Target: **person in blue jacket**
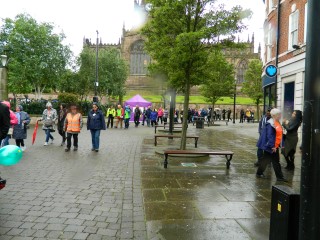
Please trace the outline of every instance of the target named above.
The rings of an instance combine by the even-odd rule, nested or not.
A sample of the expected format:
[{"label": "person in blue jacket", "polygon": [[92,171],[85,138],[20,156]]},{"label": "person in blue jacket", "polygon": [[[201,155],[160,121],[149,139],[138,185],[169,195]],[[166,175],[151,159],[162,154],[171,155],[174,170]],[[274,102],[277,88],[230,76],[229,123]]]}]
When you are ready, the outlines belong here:
[{"label": "person in blue jacket", "polygon": [[156,109],[154,109],[151,113],[150,115],[151,123],[152,128],[154,125],[157,125],[157,114],[158,116]]},{"label": "person in blue jacket", "polygon": [[88,115],[87,126],[87,130],[90,130],[92,139],[92,149],[90,150],[97,152],[99,151],[99,147],[100,131],[102,130],[106,130],[106,127],[104,115],[102,111],[99,108],[97,103],[93,103],[92,106],[92,110],[89,111]]},{"label": "person in blue jacket", "polygon": [[281,181],[288,182],[284,177],[281,169],[280,160],[279,150],[281,146],[283,133],[282,127],[279,121],[281,117],[281,111],[275,108],[270,111],[271,118],[267,121],[257,144],[257,147],[263,150],[263,157],[261,160],[256,173],[256,177],[261,178],[265,178],[263,172],[265,171],[267,164],[271,161],[277,180],[277,181]]}]

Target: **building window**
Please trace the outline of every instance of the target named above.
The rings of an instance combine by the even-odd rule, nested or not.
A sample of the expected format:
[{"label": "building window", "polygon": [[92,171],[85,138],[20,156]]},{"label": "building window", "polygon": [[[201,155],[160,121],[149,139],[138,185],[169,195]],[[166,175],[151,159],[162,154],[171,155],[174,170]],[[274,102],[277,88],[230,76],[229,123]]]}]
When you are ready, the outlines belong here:
[{"label": "building window", "polygon": [[308,7],[308,3],[306,3],[305,6],[305,14],[304,29],[304,43],[306,43],[307,31],[307,17]]},{"label": "building window", "polygon": [[272,25],[269,23],[267,35],[266,46],[266,53],[267,57],[266,55],[267,59],[265,60],[269,61],[271,60],[272,54]]},{"label": "building window", "polygon": [[244,76],[248,66],[248,64],[246,60],[241,60],[237,68],[237,84],[241,84],[245,81]]},{"label": "building window", "polygon": [[143,40],[139,40],[135,42],[134,42],[131,47],[130,58],[130,74],[133,75],[146,75],[147,73],[147,67],[150,62],[150,57],[144,50],[144,42]]},{"label": "building window", "polygon": [[299,15],[299,11],[294,11],[289,17],[289,42],[288,49],[293,49],[292,45],[298,45],[298,29]]}]

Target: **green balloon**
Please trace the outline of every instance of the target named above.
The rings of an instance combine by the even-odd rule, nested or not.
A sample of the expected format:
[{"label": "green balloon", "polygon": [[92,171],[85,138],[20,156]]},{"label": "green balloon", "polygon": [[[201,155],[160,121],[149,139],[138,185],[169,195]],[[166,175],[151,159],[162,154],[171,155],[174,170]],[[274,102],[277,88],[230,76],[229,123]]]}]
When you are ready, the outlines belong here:
[{"label": "green balloon", "polygon": [[21,159],[23,155],[23,154],[22,150],[18,147],[14,145],[8,145],[1,148],[0,149],[0,165],[10,166],[13,165],[17,164]]}]

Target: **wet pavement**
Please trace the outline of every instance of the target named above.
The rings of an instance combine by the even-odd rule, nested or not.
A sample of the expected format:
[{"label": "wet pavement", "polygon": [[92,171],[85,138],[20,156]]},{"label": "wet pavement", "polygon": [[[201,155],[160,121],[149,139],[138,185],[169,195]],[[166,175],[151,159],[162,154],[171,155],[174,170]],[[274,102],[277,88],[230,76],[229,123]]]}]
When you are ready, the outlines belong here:
[{"label": "wet pavement", "polygon": [[[230,168],[226,170],[226,162],[223,156],[189,158],[181,157],[169,157],[168,169],[163,169],[163,157],[155,152],[167,148],[178,148],[180,139],[158,139],[158,146],[154,146],[154,128],[142,127],[134,128],[132,123],[129,130],[117,129],[109,129],[101,133],[101,144],[99,153],[91,152],[91,140],[89,132],[85,128],[79,136],[79,150],[66,153],[58,140],[58,133],[54,135],[56,139],[55,143],[47,147],[43,146],[44,134],[40,128],[35,145],[31,146],[31,136],[33,129],[29,129],[29,138],[27,142],[27,149],[21,162],[17,165],[9,167],[0,166],[1,176],[7,179],[7,185],[0,193],[0,239],[153,239],[269,239],[269,228],[271,189],[272,185],[278,184],[272,168],[268,167],[265,173],[268,179],[256,179],[255,174],[256,169],[253,165],[256,159],[257,124],[248,123],[227,125],[221,121],[220,126],[212,126],[199,129],[189,124],[188,134],[200,135],[198,149],[230,150],[234,152]],[[285,177],[290,180],[287,185],[298,191],[300,187],[300,164],[297,162],[295,172],[283,170]],[[189,139],[187,149],[194,149],[194,140]],[[301,155],[297,154],[296,159],[300,161]]]}]

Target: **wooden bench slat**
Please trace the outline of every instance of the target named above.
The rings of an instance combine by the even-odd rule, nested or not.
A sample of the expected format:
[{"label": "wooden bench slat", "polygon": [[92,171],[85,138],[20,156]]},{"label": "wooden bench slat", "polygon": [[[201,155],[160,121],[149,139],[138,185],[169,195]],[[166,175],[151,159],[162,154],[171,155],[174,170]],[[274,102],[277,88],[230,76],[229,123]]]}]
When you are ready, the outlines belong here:
[{"label": "wooden bench slat", "polygon": [[[181,138],[181,135],[172,135],[166,134],[168,135],[163,135],[157,134],[159,135],[155,135],[154,138],[154,145],[157,146],[157,139],[158,137],[171,138]],[[197,144],[198,142],[199,136],[187,135],[186,138],[194,138],[195,140],[195,148],[197,148]]]}]

